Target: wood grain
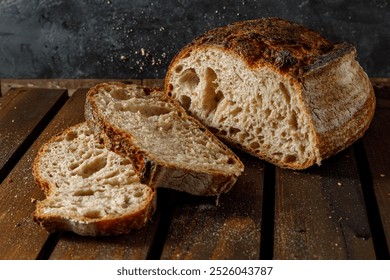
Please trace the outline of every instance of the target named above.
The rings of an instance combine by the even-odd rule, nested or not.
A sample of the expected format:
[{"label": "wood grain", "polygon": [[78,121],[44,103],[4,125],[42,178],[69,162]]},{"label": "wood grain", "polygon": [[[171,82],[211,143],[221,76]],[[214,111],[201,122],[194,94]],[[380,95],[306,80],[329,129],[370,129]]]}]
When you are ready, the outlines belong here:
[{"label": "wood grain", "polygon": [[[374,85],[375,91],[377,98],[377,103],[375,115],[369,129],[363,138],[364,149],[367,155],[370,170],[369,170],[373,188],[375,193],[376,205],[373,207],[378,207],[380,217],[380,221],[377,221],[382,225],[384,232],[388,250],[390,245],[390,135],[390,83],[389,79],[377,81]],[[389,250],[386,255],[389,256]]]},{"label": "wood grain", "polygon": [[305,171],[297,171],[277,169],[275,228],[274,259],[375,259],[375,254],[359,178],[352,149],[348,149],[324,162],[321,167],[314,167]]},{"label": "wood grain", "polygon": [[33,141],[36,133],[41,129],[39,124],[50,120],[59,108],[66,101],[66,90],[35,89],[22,88],[11,90],[7,95],[0,98],[0,140],[0,181],[4,178],[9,169],[15,164],[17,160]]},{"label": "wood grain", "polygon": [[[48,238],[48,234],[35,223],[32,218],[32,214],[35,208],[34,201],[43,198],[43,194],[40,189],[36,186],[32,175],[31,166],[36,155],[41,145],[47,141],[54,135],[69,126],[83,120],[83,91],[70,99],[66,103],[47,127],[19,161],[0,186],[0,227],[2,231],[0,241],[0,258],[5,259],[35,259],[39,255],[41,250]],[[52,91],[45,90],[41,91],[35,89],[32,91],[40,94],[34,98],[43,103],[46,98],[51,100]],[[29,100],[30,96],[25,96]]]},{"label": "wood grain", "polygon": [[206,198],[189,196],[184,194],[180,196],[177,207],[173,215],[170,227],[162,253],[161,259],[259,259],[260,245],[260,230],[262,210],[263,181],[264,163],[252,157],[239,153],[245,164],[245,170],[231,191],[217,198]]}]

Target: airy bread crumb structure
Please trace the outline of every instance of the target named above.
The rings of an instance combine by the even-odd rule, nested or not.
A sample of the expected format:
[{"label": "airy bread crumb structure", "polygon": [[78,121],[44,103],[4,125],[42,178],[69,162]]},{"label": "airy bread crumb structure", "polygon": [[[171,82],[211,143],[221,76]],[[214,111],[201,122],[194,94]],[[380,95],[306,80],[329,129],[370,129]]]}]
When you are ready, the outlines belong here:
[{"label": "airy bread crumb structure", "polygon": [[275,18],[262,19],[239,22],[212,30],[199,37],[182,49],[172,61],[165,80],[165,93],[178,101],[193,116],[200,120],[219,137],[252,154],[282,167],[297,169],[303,169],[315,164],[345,148],[364,134],[373,116],[375,105],[375,99],[372,86],[366,74],[355,59],[356,49],[348,43],[333,44],[318,33],[293,22]]},{"label": "airy bread crumb structure", "polygon": [[33,169],[34,178],[46,195],[46,199],[37,202],[36,210],[33,218],[48,231],[72,231],[81,235],[107,235],[124,234],[135,228],[141,228],[150,218],[156,209],[156,196],[154,190],[141,183],[129,160],[117,154],[106,149],[104,145],[95,139],[92,132],[85,122],[69,128],[42,146],[34,162]]},{"label": "airy bread crumb structure", "polygon": [[117,83],[107,83],[98,85],[90,90],[87,96],[85,113],[86,119],[97,135],[103,135],[106,145],[111,149],[126,156],[131,159],[143,182],[153,187],[167,187],[197,195],[218,195],[229,190],[243,170],[244,166],[236,155],[195,119],[187,115],[183,108],[176,102],[166,97],[161,91],[135,85],[129,85]]}]

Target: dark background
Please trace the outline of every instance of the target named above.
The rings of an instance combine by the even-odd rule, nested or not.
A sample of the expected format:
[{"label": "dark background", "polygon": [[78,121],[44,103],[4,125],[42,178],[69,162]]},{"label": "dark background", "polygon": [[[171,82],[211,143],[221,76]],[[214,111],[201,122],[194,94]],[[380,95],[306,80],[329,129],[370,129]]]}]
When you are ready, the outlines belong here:
[{"label": "dark background", "polygon": [[347,41],[355,44],[358,51],[358,60],[370,77],[390,77],[390,0],[330,0],[326,1],[306,0],[211,1],[201,0],[196,1],[182,0],[154,1],[137,0],[133,1],[119,0],[67,0],[0,0],[0,78],[163,78],[170,61],[180,49],[194,38],[209,29],[236,21],[272,16],[286,18],[303,24],[320,32],[333,41]]}]

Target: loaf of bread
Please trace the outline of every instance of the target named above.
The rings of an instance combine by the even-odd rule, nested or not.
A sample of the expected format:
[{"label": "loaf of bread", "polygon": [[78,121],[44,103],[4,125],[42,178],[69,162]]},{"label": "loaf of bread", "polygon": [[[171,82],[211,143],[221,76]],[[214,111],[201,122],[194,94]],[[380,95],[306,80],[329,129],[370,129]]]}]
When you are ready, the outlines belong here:
[{"label": "loaf of bread", "polygon": [[208,31],[183,48],[171,62],[165,80],[165,92],[168,96],[178,100],[189,113],[200,120],[220,138],[252,154],[284,168],[299,169],[307,168],[323,160],[347,147],[363,135],[369,125],[374,113],[375,99],[372,86],[367,76],[355,58],[356,50],[351,44],[345,43],[334,44],[316,32],[295,23],[275,18],[262,18],[262,19],[240,22]]},{"label": "loaf of bread", "polygon": [[139,86],[119,83],[104,83],[91,88],[87,95],[85,109],[85,117],[88,123],[95,133],[105,139],[106,147],[131,159],[142,182],[153,188],[164,187],[186,192],[196,195],[218,195],[229,190],[243,170],[244,166],[235,154],[197,120],[187,115],[184,109],[175,101],[165,96],[162,91]]},{"label": "loaf of bread", "polygon": [[85,122],[68,128],[60,134],[54,137],[41,147],[34,161],[33,168],[33,174],[37,183],[46,195],[46,199],[37,202],[34,219],[50,232],[57,231],[72,231],[78,234],[94,236],[99,235],[114,235],[127,233],[134,228],[141,228],[150,218],[156,209],[156,198],[155,191],[140,182],[129,160],[106,149],[104,145],[94,138],[93,134]]}]

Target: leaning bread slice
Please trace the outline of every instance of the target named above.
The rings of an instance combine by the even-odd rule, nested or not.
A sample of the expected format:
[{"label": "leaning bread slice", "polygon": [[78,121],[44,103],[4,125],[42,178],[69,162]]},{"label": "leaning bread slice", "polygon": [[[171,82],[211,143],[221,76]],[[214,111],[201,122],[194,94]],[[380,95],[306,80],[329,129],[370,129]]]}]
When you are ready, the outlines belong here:
[{"label": "leaning bread slice", "polygon": [[135,85],[129,85],[118,83],[104,83],[94,87],[87,93],[85,112],[86,119],[97,135],[103,135],[109,148],[130,158],[135,166],[142,182],[154,188],[161,187],[170,188],[196,195],[218,195],[229,190],[243,170],[243,165],[236,155],[195,119],[187,115],[183,108],[176,102],[165,96],[162,91],[147,88]]},{"label": "leaning bread slice", "polygon": [[172,61],[165,78],[165,94],[179,101],[188,112],[199,119],[219,137],[239,147],[252,154],[282,167],[297,169],[306,168],[340,151],[362,136],[368,127],[374,113],[375,99],[372,86],[366,74],[355,59],[356,51],[354,47],[347,43],[334,44],[316,32],[295,23],[275,18],[262,18],[262,19],[239,22],[212,30],[197,38],[182,49]]},{"label": "leaning bread slice", "polygon": [[114,235],[128,233],[131,229],[142,227],[151,217],[156,207],[156,198],[155,191],[140,182],[129,160],[108,150],[94,138],[93,134],[85,122],[69,128],[43,145],[35,158],[33,166],[33,174],[37,183],[46,195],[46,199],[37,202],[34,219],[48,231],[72,231],[78,234],[94,236],[101,235]]}]

